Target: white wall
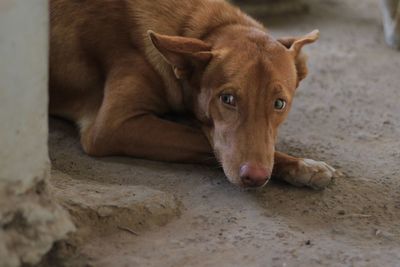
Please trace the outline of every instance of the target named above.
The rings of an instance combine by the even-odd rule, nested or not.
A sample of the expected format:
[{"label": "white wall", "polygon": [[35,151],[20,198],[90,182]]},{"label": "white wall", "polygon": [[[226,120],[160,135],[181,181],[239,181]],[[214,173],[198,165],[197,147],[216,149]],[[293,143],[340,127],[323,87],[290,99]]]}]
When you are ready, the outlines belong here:
[{"label": "white wall", "polygon": [[64,211],[50,199],[45,189],[44,182],[49,173],[49,163],[47,145],[48,125],[47,114],[48,44],[48,0],[0,0],[0,227],[0,267],[7,266],[19,266],[21,262],[34,263],[51,248],[52,242],[65,236],[73,227]]}]

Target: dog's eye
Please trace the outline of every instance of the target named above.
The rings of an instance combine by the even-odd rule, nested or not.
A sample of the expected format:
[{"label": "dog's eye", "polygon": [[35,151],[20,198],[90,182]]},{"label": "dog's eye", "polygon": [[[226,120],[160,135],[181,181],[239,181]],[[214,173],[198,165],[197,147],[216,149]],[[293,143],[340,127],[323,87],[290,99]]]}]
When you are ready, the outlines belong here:
[{"label": "dog's eye", "polygon": [[285,101],[282,99],[277,99],[274,104],[275,109],[278,110],[282,110],[284,109],[286,105],[286,101]]},{"label": "dog's eye", "polygon": [[232,106],[236,106],[236,101],[235,96],[234,96],[230,94],[223,94],[220,96],[220,100],[225,104]]}]

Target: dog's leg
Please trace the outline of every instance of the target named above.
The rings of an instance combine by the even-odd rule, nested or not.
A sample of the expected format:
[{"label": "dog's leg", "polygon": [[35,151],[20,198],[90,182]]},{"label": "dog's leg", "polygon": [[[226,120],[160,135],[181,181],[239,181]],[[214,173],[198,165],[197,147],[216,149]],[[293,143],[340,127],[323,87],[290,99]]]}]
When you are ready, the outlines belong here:
[{"label": "dog's leg", "polygon": [[385,34],[385,38],[387,43],[391,46],[395,48],[400,49],[400,0],[381,0],[381,7],[383,18],[383,23]]},{"label": "dog's leg", "polygon": [[[136,58],[131,62],[125,60],[112,70],[107,77],[103,102],[93,123],[81,131],[81,142],[85,151],[90,155],[97,156],[124,155],[155,160],[192,163],[208,163],[213,164],[215,161],[210,144],[201,130],[173,122],[161,119],[157,114],[161,115],[168,110],[168,103],[159,83],[159,79],[143,58],[139,63]],[[132,67],[140,65],[140,71]]]},{"label": "dog's leg", "polygon": [[335,169],[324,162],[311,160],[311,159],[296,158],[280,152],[275,152],[275,160],[273,174],[274,177],[284,180],[289,183],[296,186],[307,186],[311,187],[315,189],[321,189],[327,186],[331,181],[338,173]]}]

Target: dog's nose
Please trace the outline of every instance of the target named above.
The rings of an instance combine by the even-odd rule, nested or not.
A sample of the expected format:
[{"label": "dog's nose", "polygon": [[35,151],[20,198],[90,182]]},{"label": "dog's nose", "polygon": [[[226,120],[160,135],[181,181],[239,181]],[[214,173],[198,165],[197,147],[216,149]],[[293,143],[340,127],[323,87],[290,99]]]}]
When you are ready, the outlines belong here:
[{"label": "dog's nose", "polygon": [[246,163],[241,166],[240,171],[240,176],[242,183],[245,187],[259,187],[264,185],[269,179],[271,175],[271,171],[267,168],[261,165],[253,163]]}]

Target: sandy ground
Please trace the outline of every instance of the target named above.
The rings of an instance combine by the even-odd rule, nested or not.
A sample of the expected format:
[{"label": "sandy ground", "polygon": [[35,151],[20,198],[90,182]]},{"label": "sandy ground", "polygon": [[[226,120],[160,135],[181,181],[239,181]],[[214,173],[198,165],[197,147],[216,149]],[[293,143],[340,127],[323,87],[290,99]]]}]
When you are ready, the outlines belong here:
[{"label": "sandy ground", "polygon": [[400,53],[387,48],[383,39],[379,7],[376,0],[350,1],[340,0],[318,1],[314,0],[309,14],[271,19],[261,18],[275,36],[305,33],[318,27],[322,34],[319,43],[308,48],[310,59],[310,75],[298,91],[291,115],[281,130],[279,148],[294,155],[326,161],[345,173],[345,177],[337,179],[323,192],[294,187],[273,181],[263,189],[256,191],[241,190],[229,184],[221,171],[204,166],[169,164],[126,158],[112,158],[94,159],[84,155],[79,145],[77,135],[72,125],[58,120],[51,120],[50,153],[54,175],[62,173],[74,179],[96,181],[102,184],[146,186],[174,195],[181,204],[180,214],[163,227],[154,226],[146,230],[137,230],[137,235],[118,230],[92,239],[82,247],[81,252],[88,256],[93,266],[341,266],[400,266]]}]

